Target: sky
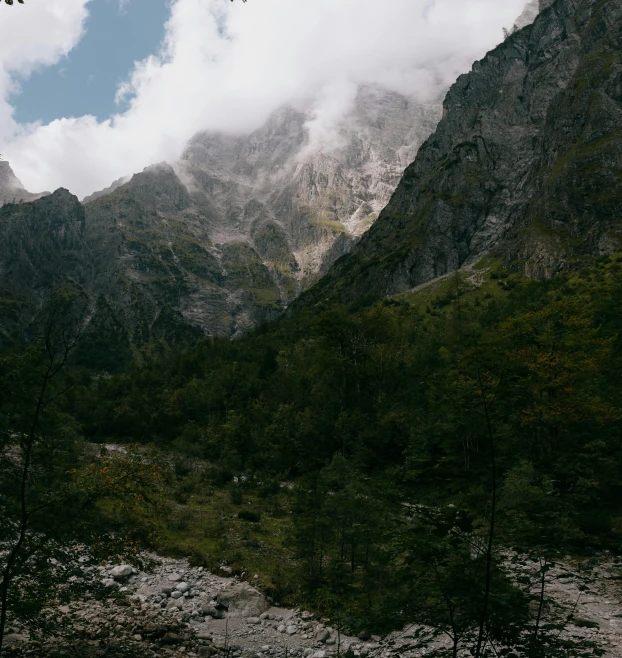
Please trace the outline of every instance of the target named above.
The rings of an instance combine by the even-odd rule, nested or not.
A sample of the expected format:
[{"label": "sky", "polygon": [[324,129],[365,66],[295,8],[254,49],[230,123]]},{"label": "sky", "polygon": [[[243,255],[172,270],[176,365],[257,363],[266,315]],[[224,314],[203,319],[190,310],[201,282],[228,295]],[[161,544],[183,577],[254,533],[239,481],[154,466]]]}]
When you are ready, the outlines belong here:
[{"label": "sky", "polygon": [[65,187],[81,198],[153,163],[177,160],[191,135],[206,129],[242,134],[260,126],[272,111],[285,104],[310,109],[313,117],[308,126],[311,140],[329,141],[353,102],[359,84],[379,85],[428,103],[502,39],[502,28],[512,26],[526,0],[247,0],[70,0],[27,0],[25,5],[0,6],[0,148],[27,189],[34,192]]}]

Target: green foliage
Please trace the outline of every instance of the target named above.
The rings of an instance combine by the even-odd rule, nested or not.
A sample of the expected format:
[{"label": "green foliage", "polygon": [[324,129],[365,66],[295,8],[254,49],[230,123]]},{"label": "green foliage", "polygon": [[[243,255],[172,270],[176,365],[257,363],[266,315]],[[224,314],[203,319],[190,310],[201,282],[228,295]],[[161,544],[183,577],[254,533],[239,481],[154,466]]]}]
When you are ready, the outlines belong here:
[{"label": "green foliage", "polygon": [[[70,432],[101,442],[141,442],[175,454],[168,483],[171,506],[152,541],[160,551],[191,556],[214,569],[223,561],[260,576],[265,589],[281,600],[302,602],[352,630],[384,631],[415,621],[424,622],[457,649],[477,650],[478,633],[498,648],[512,646],[517,655],[562,656],[566,650],[556,639],[564,619],[550,619],[547,595],[551,565],[563,554],[622,547],[620,400],[622,260],[614,254],[585,269],[550,281],[523,280],[491,260],[470,272],[449,276],[437,287],[394,299],[304,308],[237,341],[210,340],[133,365],[110,377],[81,379],[61,409]],[[529,577],[515,577],[520,564],[508,558],[508,550],[533,564]],[[484,643],[480,657],[491,649]]]},{"label": "green foliage", "polygon": [[156,468],[129,450],[116,457],[97,453],[85,446],[79,425],[63,408],[80,378],[72,368],[74,350],[80,339],[85,300],[79,288],[64,286],[56,290],[41,317],[41,333],[36,345],[19,354],[9,352],[0,355],[0,527],[0,648],[9,615],[26,622],[33,631],[49,632],[54,621],[40,612],[56,600],[64,601],[87,592],[105,594],[87,575],[87,570],[106,554],[129,555],[135,550],[134,539],[148,537],[147,512],[156,496],[159,476]]}]

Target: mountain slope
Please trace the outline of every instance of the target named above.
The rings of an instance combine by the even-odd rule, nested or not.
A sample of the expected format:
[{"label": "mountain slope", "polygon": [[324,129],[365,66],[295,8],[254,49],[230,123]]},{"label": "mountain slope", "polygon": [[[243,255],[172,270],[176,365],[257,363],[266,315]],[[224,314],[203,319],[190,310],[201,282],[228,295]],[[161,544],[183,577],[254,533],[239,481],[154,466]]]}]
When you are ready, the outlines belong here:
[{"label": "mountain slope", "polygon": [[530,276],[548,276],[581,262],[585,256],[613,252],[621,238],[622,178],[622,7],[618,0],[558,0],[540,14],[534,23],[515,33],[455,82],[445,99],[443,118],[436,131],[421,148],[380,217],[350,254],[339,260],[329,273],[304,299],[310,304],[327,297],[351,299],[370,293],[382,295],[400,292],[474,262],[489,252],[500,256],[510,268]]},{"label": "mountain slope", "polygon": [[[288,291],[287,301],[318,274],[328,260],[342,254],[371,224],[388,201],[405,168],[440,119],[440,104],[416,104],[401,95],[363,86],[359,91],[353,110],[343,121],[336,135],[329,144],[309,144],[307,128],[313,116],[291,108],[284,108],[274,113],[263,127],[250,135],[238,138],[210,133],[198,135],[191,141],[177,168],[197,204],[203,204],[210,209],[210,228],[216,244],[246,238],[260,250],[268,235],[283,232],[290,252],[284,262],[270,264]],[[293,269],[289,267],[289,261],[296,263]]]}]

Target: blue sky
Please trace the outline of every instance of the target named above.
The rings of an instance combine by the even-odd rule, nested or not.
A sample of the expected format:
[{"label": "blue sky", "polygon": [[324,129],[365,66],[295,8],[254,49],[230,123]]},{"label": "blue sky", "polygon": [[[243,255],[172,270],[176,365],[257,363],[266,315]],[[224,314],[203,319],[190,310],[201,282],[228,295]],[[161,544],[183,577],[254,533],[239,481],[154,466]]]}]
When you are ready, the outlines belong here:
[{"label": "blue sky", "polygon": [[126,78],[134,63],[157,51],[165,33],[165,22],[169,15],[167,0],[127,0],[122,9],[118,0],[93,0],[88,4],[89,14],[86,24],[86,33],[76,47],[59,64],[37,71],[28,79],[20,81],[21,91],[8,99],[15,109],[14,118],[20,123],[39,121],[48,123],[55,119],[92,114],[101,121],[125,108],[115,104],[115,93],[119,82]]}]

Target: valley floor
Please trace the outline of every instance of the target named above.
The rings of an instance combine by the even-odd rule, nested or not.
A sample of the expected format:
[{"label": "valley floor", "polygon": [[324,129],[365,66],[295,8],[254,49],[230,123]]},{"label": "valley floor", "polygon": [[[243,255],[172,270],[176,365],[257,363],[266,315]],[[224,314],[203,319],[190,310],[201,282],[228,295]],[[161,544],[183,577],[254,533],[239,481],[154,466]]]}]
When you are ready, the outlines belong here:
[{"label": "valley floor", "polygon": [[[230,656],[234,658],[288,657],[325,658],[342,655],[375,658],[426,656],[433,648],[441,648],[445,641],[430,639],[430,629],[417,626],[382,637],[374,636],[361,639],[342,634],[325,619],[319,619],[307,611],[283,607],[269,602],[256,590],[240,579],[219,576],[181,560],[148,555],[149,568],[144,571],[109,564],[100,568],[99,576],[110,589],[111,597],[104,603],[84,600],[60,608],[67,637],[33,642],[15,628],[7,638],[7,656],[132,656],[149,657],[172,656]],[[582,563],[557,564],[549,573],[547,615],[552,621],[561,610],[570,617],[562,633],[568,639],[583,639],[595,642],[607,658],[622,658],[622,595],[621,564],[607,556]],[[225,612],[222,602],[228,603],[230,612]],[[531,565],[524,563],[522,568],[527,571]]]}]

